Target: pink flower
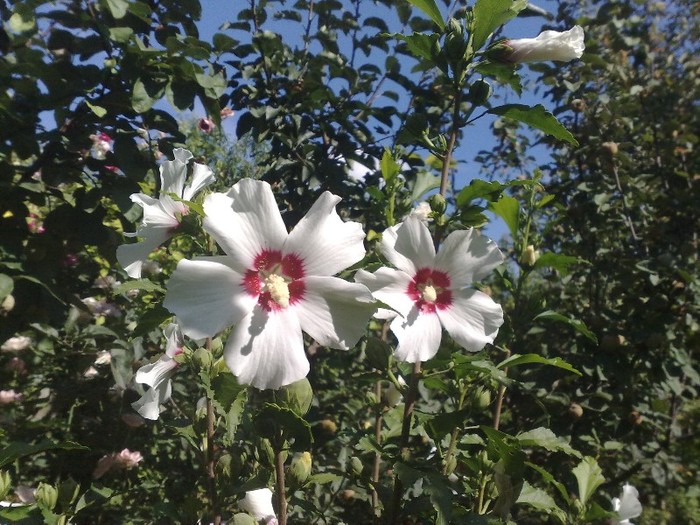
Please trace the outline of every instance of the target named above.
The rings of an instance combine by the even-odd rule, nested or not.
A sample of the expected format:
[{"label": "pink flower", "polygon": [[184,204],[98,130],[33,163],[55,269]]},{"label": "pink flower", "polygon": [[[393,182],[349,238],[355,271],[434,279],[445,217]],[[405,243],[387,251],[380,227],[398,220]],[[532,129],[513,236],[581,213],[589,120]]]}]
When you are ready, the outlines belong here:
[{"label": "pink flower", "polygon": [[426,361],[436,354],[441,342],[443,327],[451,335],[455,342],[467,350],[474,352],[493,342],[503,321],[503,310],[486,294],[468,287],[475,281],[484,277],[502,262],[503,256],[493,242],[472,229],[451,232],[436,253],[427,225],[415,216],[409,216],[404,222],[385,231],[382,238],[381,252],[397,269],[382,267],[373,274],[363,270],[357,272],[355,279],[368,287],[375,297],[392,308],[394,312],[383,311],[376,315],[387,318],[394,317],[390,327],[399,342],[394,354],[398,360],[409,362]]},{"label": "pink flower", "polygon": [[207,134],[212,132],[216,127],[216,125],[211,119],[207,118],[201,118],[198,123],[198,127],[200,131]]},{"label": "pink flower", "polygon": [[22,397],[21,394],[17,393],[13,390],[0,390],[0,405],[8,405],[20,401]]},{"label": "pink flower", "polygon": [[112,151],[113,140],[110,136],[103,132],[97,134],[89,135],[92,142],[91,156],[98,160],[104,160],[107,154]]},{"label": "pink flower", "polygon": [[38,234],[44,234],[45,230],[43,223],[36,214],[30,213],[27,219],[27,225],[30,232]]},{"label": "pink flower", "polygon": [[122,452],[109,454],[104,456],[99,460],[95,469],[93,472],[93,478],[98,479],[111,471],[115,471],[125,469],[130,469],[134,467],[144,459],[139,451],[132,452],[126,448],[121,451]]}]

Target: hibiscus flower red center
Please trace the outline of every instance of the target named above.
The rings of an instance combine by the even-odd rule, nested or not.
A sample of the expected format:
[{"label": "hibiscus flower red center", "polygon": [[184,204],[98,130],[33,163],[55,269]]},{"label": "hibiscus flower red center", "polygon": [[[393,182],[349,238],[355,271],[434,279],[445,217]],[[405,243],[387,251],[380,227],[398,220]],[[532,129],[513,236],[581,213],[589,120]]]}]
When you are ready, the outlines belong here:
[{"label": "hibiscus flower red center", "polygon": [[246,271],[243,282],[243,286],[249,294],[258,298],[258,304],[267,311],[278,310],[285,308],[299,301],[303,298],[305,287],[303,279],[305,275],[302,259],[295,254],[283,254],[278,250],[264,250],[254,258],[253,268]]},{"label": "hibiscus flower red center", "polygon": [[429,268],[423,268],[418,270],[413,279],[408,285],[407,294],[414,302],[417,308],[426,313],[431,313],[436,311],[436,309],[444,309],[448,307],[452,304],[452,295],[450,289],[450,279],[447,273]]}]

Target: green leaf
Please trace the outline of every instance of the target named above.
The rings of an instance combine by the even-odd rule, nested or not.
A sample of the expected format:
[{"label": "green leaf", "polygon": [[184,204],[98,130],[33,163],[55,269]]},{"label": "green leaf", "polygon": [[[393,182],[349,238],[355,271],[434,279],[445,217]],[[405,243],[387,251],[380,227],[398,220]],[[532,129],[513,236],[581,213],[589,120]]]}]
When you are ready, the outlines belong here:
[{"label": "green leaf", "polygon": [[432,505],[437,513],[435,523],[441,525],[449,525],[451,519],[453,494],[444,477],[439,473],[435,471],[415,469],[401,462],[397,462],[394,466],[394,470],[399,478],[406,487],[411,486],[421,479],[424,493],[429,496]]},{"label": "green leaf", "polygon": [[10,30],[14,33],[23,33],[32,30],[36,24],[34,10],[26,3],[20,3],[15,6],[15,12],[9,17],[9,24]]},{"label": "green leaf", "polygon": [[464,187],[459,193],[456,198],[456,203],[459,208],[469,205],[473,200],[480,199],[486,199],[490,201],[497,201],[500,197],[507,186],[496,181],[490,182],[478,179],[475,179],[470,182],[469,186]]},{"label": "green leaf", "polygon": [[572,472],[576,478],[578,483],[578,494],[581,505],[585,508],[588,501],[598,487],[605,482],[605,478],[602,474],[602,470],[595,459],[591,457],[585,457],[578,466],[572,469]]},{"label": "green leaf", "polygon": [[411,199],[413,201],[418,201],[428,192],[440,187],[441,177],[433,175],[427,172],[421,172],[416,176],[416,180],[412,190]]},{"label": "green leaf", "polygon": [[0,451],[0,468],[9,464],[22,457],[50,450],[90,450],[89,448],[71,441],[59,442],[60,443],[44,440],[35,445],[32,445],[21,442],[14,442]]},{"label": "green leaf", "polygon": [[165,293],[165,290],[159,285],[148,279],[138,279],[140,280],[128,281],[123,283],[113,288],[114,294],[124,294],[134,289],[143,290],[149,292],[154,292]]},{"label": "green leaf", "polygon": [[428,35],[420,33],[414,33],[411,35],[405,35],[398,33],[394,33],[388,35],[405,42],[410,52],[417,58],[422,58],[430,61],[434,60],[434,56],[433,51],[439,39],[440,35],[436,33]]},{"label": "green leaf", "polygon": [[437,24],[441,31],[445,29],[445,24],[441,14],[434,0],[408,0],[409,3],[421,10],[426,14]]},{"label": "green leaf", "polygon": [[0,301],[6,297],[11,294],[14,288],[14,282],[12,278],[5,274],[0,274]]},{"label": "green leaf", "polygon": [[490,203],[489,207],[495,214],[503,219],[508,227],[513,239],[517,238],[519,222],[519,203],[514,197],[504,196],[502,198],[495,202]]},{"label": "green leaf", "polygon": [[256,415],[254,419],[255,428],[261,436],[276,440],[281,430],[288,439],[292,439],[295,441],[288,447],[294,451],[306,451],[310,450],[313,439],[309,423],[295,413],[290,409],[271,403],[266,403],[263,407]]},{"label": "green leaf", "polygon": [[[523,504],[548,513],[552,513],[559,517],[561,522],[564,522],[566,516],[563,510],[557,506],[553,498],[543,490],[532,486],[526,481],[525,481],[519,496],[515,504]],[[562,515],[564,520],[561,520]]]},{"label": "green leaf", "polygon": [[110,27],[109,32],[110,40],[120,43],[127,43],[130,39],[133,34],[133,29],[130,27]]},{"label": "green leaf", "polygon": [[477,0],[473,10],[473,22],[471,30],[473,40],[472,43],[474,51],[478,51],[486,42],[492,33],[499,27],[509,20],[516,16],[521,10],[525,8],[528,2],[527,0]]},{"label": "green leaf", "polygon": [[474,69],[479,73],[485,76],[493,78],[502,84],[510,86],[518,95],[522,95],[522,89],[521,78],[513,64],[503,64],[487,62],[480,62]]},{"label": "green leaf", "polygon": [[498,364],[498,369],[503,369],[507,367],[513,367],[525,364],[541,364],[553,366],[564,369],[577,375],[582,376],[581,372],[573,367],[561,358],[546,358],[536,354],[527,354],[523,355],[517,354],[513,354],[512,356]]},{"label": "green leaf", "polygon": [[558,121],[554,115],[545,109],[543,105],[530,106],[522,104],[507,104],[488,110],[488,113],[505,117],[521,122],[541,131],[553,137],[567,142],[578,147],[578,143],[571,133]]},{"label": "green leaf", "polygon": [[380,166],[383,177],[387,184],[388,185],[392,185],[391,184],[400,171],[400,165],[396,162],[391,153],[388,149],[385,149],[381,161]]},{"label": "green leaf", "polygon": [[548,483],[555,487],[564,501],[570,504],[570,498],[568,490],[565,485],[555,479],[553,475],[538,465],[526,461],[526,465],[534,470],[539,473],[543,480]]},{"label": "green leaf", "polygon": [[156,99],[150,96],[143,81],[139,78],[134,83],[132,95],[132,108],[138,113],[145,113],[153,106],[156,101]]},{"label": "green leaf", "polygon": [[192,201],[185,200],[174,193],[170,192],[165,193],[170,197],[177,202],[180,202],[184,204],[193,211],[197,213],[199,216],[204,217],[205,215],[202,205]]},{"label": "green leaf", "polygon": [[128,11],[129,7],[129,2],[126,0],[105,0],[105,2],[110,11],[112,15],[115,19],[120,19],[124,17]]},{"label": "green leaf", "polygon": [[341,481],[344,477],[328,472],[325,472],[312,475],[307,479],[306,484],[317,484],[315,485],[326,484]]},{"label": "green leaf", "polygon": [[597,344],[598,341],[596,335],[592,333],[582,321],[562,315],[553,311],[545,311],[536,316],[534,319],[542,319],[562,322],[570,326],[593,342]]},{"label": "green leaf", "polygon": [[534,266],[535,269],[550,267],[557,270],[563,275],[568,274],[568,267],[571,265],[580,263],[585,261],[577,257],[562,254],[558,254],[551,252],[547,252],[539,256]]},{"label": "green leaf", "polygon": [[107,112],[107,110],[103,107],[96,105],[91,104],[88,100],[85,101],[87,105],[98,118],[101,118],[105,116]]},{"label": "green leaf", "polygon": [[553,452],[561,452],[578,457],[582,457],[580,453],[571,447],[567,440],[561,437],[556,436],[551,430],[543,427],[540,427],[529,431],[521,433],[515,436],[523,447],[540,447]]}]

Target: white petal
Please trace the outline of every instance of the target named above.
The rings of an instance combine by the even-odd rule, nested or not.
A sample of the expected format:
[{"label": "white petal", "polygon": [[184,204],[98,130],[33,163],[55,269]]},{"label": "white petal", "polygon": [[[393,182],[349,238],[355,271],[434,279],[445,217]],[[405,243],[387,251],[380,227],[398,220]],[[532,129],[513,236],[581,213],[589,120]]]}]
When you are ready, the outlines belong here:
[{"label": "white petal", "polygon": [[335,210],[335,206],[340,202],[341,198],[325,191],[316,201],[308,212],[291,231],[284,247],[285,253],[294,253],[300,256],[304,262],[304,268],[307,275],[333,275],[360,261],[366,254],[363,242],[365,236],[361,224],[353,221],[343,222]]},{"label": "white petal", "polygon": [[142,366],[135,374],[134,379],[136,383],[148,385],[152,388],[157,389],[161,383],[167,382],[173,374],[178,365],[175,360],[164,353],[156,362]]},{"label": "white petal", "polygon": [[433,357],[437,352],[441,341],[442,331],[439,319],[434,313],[421,313],[414,307],[405,318],[397,316],[391,323],[390,328],[398,340],[398,345],[394,353],[395,358],[400,361],[409,362],[426,361]]},{"label": "white petal", "polygon": [[215,178],[213,173],[209,167],[203,164],[198,163],[194,163],[193,167],[192,180],[190,185],[185,187],[182,198],[189,201],[203,188],[213,182]]},{"label": "white petal", "polygon": [[174,318],[174,322],[170,323],[163,331],[166,338],[166,355],[171,358],[173,357],[182,351],[183,343],[183,335],[179,325]]},{"label": "white petal", "polygon": [[412,276],[421,268],[432,267],[435,257],[435,250],[432,237],[426,225],[415,217],[408,217],[405,221],[383,232],[381,247],[382,254],[396,267]]},{"label": "white petal", "polygon": [[171,235],[171,231],[169,228],[147,227],[139,230],[139,234],[143,237],[142,241],[135,243],[121,245],[117,248],[116,255],[117,260],[131,278],[140,278],[141,276],[143,263],[147,260],[149,254],[168,239]]},{"label": "white petal", "polygon": [[[129,197],[133,202],[140,205],[143,209],[142,227],[153,227],[174,228],[180,224],[175,216],[175,211],[183,211],[184,205],[175,205],[173,200],[168,197],[167,198],[155,199],[144,194],[133,194]],[[142,237],[141,229],[136,233]]]},{"label": "white petal", "polygon": [[174,161],[166,161],[160,166],[161,188],[161,194],[172,193],[182,198],[185,179],[187,174],[187,164],[192,157],[188,150],[178,149],[174,151]]},{"label": "white petal", "polygon": [[363,270],[358,270],[355,275],[355,280],[367,286],[377,300],[381,301],[400,313],[402,316],[406,317],[414,306],[414,302],[407,294],[408,287],[413,278],[401,270],[396,270],[386,267],[382,267],[373,274]]},{"label": "white petal", "polygon": [[499,327],[503,324],[503,314],[501,306],[494,302],[488,295],[476,290],[464,289],[466,290],[453,290],[452,303],[450,307],[437,310],[437,314],[443,326],[457,343],[468,351],[476,352],[480,350],[488,343],[492,343],[497,335]]},{"label": "white petal", "polygon": [[239,322],[244,316],[250,312],[257,301],[257,297],[249,295],[242,286],[242,275],[231,268],[227,257],[203,257],[192,261],[184,259],[180,261],[167,286],[167,292],[163,305],[177,316],[183,332],[194,339],[200,339],[213,336],[227,327]]},{"label": "white petal", "polygon": [[348,349],[354,346],[365,333],[368,321],[376,309],[372,296],[367,288],[363,284],[350,283],[339,278],[312,276],[305,279],[305,290],[303,300],[293,307],[296,312],[302,329],[321,345],[339,349]]},{"label": "white petal", "polygon": [[158,389],[152,388],[146,391],[138,401],[132,403],[132,407],[140,415],[144,418],[151,420],[156,420],[159,418],[160,410],[160,406],[170,398],[172,391],[171,381],[167,380],[162,386],[162,388]]},{"label": "white petal", "polygon": [[626,483],[623,487],[622,493],[620,497],[619,507],[616,509],[621,519],[626,520],[640,516],[642,510],[642,506],[638,498],[639,494],[636,488],[630,484]]},{"label": "white petal", "polygon": [[246,492],[244,499],[239,502],[239,507],[243,510],[251,514],[257,521],[270,519],[276,517],[272,503],[272,493],[268,488],[264,488]]},{"label": "white petal", "polygon": [[281,250],[287,235],[285,227],[269,184],[251,179],[243,179],[234,185],[227,194],[215,193],[207,196],[204,201],[204,209],[206,216],[203,222],[205,228],[234,262],[233,267],[241,272],[251,268],[255,257],[265,250]]},{"label": "white petal", "polygon": [[462,288],[474,282],[482,279],[502,263],[503,257],[495,242],[480,234],[475,229],[471,228],[466,230],[461,230],[450,233],[441,246],[435,260],[435,268],[446,272],[450,276],[452,288]]},{"label": "white petal", "polygon": [[225,362],[241,384],[248,384],[260,389],[276,389],[306,377],[309,370],[309,363],[305,354],[301,328],[295,312],[290,308],[278,311],[268,312],[256,305],[253,311],[244,317],[233,329],[228,339],[224,352]]}]

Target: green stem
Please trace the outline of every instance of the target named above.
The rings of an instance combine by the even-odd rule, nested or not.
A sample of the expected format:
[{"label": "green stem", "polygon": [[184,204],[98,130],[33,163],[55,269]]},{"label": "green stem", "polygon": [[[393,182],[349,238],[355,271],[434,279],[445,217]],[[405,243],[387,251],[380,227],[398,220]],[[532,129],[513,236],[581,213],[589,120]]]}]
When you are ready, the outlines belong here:
[{"label": "green stem", "polygon": [[[406,394],[401,434],[400,443],[400,458],[403,459],[408,455],[409,451],[408,443],[412,424],[412,419],[421,373],[421,361],[417,361],[414,366],[408,389]],[[397,525],[401,512],[401,503],[404,491],[402,482],[397,477],[394,483],[393,500],[390,524]]]},{"label": "green stem", "polygon": [[278,520],[278,525],[287,525],[287,512],[286,491],[284,465],[284,456],[283,445],[276,446],[275,455],[276,487]]},{"label": "green stem", "polygon": [[[381,514],[379,496],[376,487],[378,484],[380,475],[381,455],[379,452],[375,452],[372,475],[372,482],[373,486],[372,491],[372,506],[374,514],[374,520],[375,524],[379,524],[379,518]],[[383,410],[381,401],[382,397],[382,388],[381,381],[377,381],[375,385],[375,396],[377,400],[377,411],[375,421],[375,439],[377,444],[381,444],[381,431],[383,423]]]},{"label": "green stem", "polygon": [[[450,441],[444,459],[443,472],[442,470],[443,475],[447,475],[447,472],[451,458],[454,453],[455,447],[456,449],[457,438],[459,434],[459,429],[457,426],[453,431],[450,437]],[[460,394],[460,398],[459,402],[457,406],[457,411],[462,410],[467,391],[467,388],[464,388]]]}]

